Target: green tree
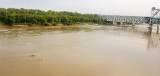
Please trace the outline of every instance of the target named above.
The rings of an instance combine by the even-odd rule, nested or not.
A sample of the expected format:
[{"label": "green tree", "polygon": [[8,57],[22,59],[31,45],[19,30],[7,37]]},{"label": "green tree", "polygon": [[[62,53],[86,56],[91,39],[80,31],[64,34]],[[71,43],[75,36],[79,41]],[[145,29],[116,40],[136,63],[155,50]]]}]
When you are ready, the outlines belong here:
[{"label": "green tree", "polygon": [[108,23],[103,19],[102,19],[96,14],[83,14],[75,12],[71,12],[63,11],[59,12],[53,11],[50,10],[46,12],[46,11],[41,10],[37,9],[29,9],[19,8],[21,9],[11,8],[6,9],[4,8],[0,8],[0,22],[8,25],[19,24],[28,24],[32,25],[31,24],[43,25],[47,25],[54,24],[52,25],[61,24],[68,25],[85,23],[91,23],[104,24]]},{"label": "green tree", "polygon": [[6,24],[11,25],[15,24],[15,17],[12,15],[8,15],[8,18]]}]

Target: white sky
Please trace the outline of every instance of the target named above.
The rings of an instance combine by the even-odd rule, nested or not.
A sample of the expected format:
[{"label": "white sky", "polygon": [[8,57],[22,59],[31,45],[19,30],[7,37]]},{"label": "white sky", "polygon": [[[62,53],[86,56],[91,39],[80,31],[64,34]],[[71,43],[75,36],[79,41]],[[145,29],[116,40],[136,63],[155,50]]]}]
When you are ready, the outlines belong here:
[{"label": "white sky", "polygon": [[46,10],[63,11],[69,11],[73,12],[86,13],[110,15],[122,15],[139,16],[150,16],[151,8],[154,7],[160,8],[160,0],[0,0],[0,8],[19,8],[36,9]]}]

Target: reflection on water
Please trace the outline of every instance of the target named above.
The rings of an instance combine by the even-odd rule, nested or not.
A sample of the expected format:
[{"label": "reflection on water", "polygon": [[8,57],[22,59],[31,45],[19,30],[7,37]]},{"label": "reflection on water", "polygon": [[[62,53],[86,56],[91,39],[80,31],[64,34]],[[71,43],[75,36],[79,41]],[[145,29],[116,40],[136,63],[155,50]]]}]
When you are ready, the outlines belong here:
[{"label": "reflection on water", "polygon": [[153,31],[150,29],[148,31],[148,48],[150,48],[154,47],[159,48],[160,44],[160,35],[158,35],[158,31],[157,30],[157,34],[151,32]]},{"label": "reflection on water", "polygon": [[0,35],[4,35],[9,37],[7,38],[12,38],[17,37],[23,35],[27,36],[30,35],[34,36],[46,34],[44,33],[49,32],[55,32],[55,31],[67,33],[71,32],[75,31],[74,32],[83,30],[87,32],[88,31],[92,31],[91,28],[85,27],[79,27],[71,26],[68,26],[64,27],[31,27],[27,28],[29,27],[25,28],[13,27],[0,28]]},{"label": "reflection on water", "polygon": [[[144,26],[137,26],[133,27],[129,26],[124,26],[120,27],[114,26],[62,26],[62,27],[59,26],[55,27],[30,27],[26,28],[22,27],[6,27],[0,28],[0,76],[160,76],[160,35],[154,31],[148,30],[148,28]],[[30,57],[31,54],[35,54],[38,55],[34,57]],[[47,58],[43,61],[39,61],[40,58]]]}]

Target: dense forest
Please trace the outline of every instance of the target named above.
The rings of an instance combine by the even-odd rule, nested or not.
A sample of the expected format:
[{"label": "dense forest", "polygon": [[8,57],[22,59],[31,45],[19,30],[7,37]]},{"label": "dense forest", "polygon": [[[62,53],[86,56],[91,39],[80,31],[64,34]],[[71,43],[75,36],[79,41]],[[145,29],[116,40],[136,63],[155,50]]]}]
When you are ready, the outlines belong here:
[{"label": "dense forest", "polygon": [[14,8],[7,8],[9,9],[4,8],[0,8],[0,25],[29,25],[55,25],[60,24],[69,25],[76,24],[91,23],[102,24],[106,24],[107,22],[99,17],[97,14],[83,14],[75,12],[69,12],[63,11],[59,12],[48,10],[50,11],[45,11],[37,9],[26,9],[22,8],[18,9]]}]

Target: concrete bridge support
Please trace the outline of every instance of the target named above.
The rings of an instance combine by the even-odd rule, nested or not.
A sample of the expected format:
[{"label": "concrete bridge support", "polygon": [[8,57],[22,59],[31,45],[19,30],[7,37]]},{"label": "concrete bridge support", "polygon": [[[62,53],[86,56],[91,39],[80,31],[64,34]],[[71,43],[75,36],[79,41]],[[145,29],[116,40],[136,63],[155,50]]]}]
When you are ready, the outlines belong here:
[{"label": "concrete bridge support", "polygon": [[157,25],[157,35],[159,32],[159,22]]},{"label": "concrete bridge support", "polygon": [[132,23],[132,26],[135,26],[135,23]]},{"label": "concrete bridge support", "polygon": [[113,22],[113,25],[117,25],[117,22]]},{"label": "concrete bridge support", "polygon": [[149,27],[149,29],[152,29],[153,24],[150,24]]},{"label": "concrete bridge support", "polygon": [[120,22],[120,25],[124,25],[123,22]]}]

